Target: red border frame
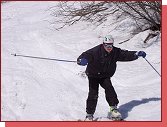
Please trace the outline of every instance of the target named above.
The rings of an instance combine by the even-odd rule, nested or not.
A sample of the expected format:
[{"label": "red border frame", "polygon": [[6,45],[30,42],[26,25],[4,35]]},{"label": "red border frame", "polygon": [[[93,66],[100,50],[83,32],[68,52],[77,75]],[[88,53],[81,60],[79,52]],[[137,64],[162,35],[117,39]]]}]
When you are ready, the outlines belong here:
[{"label": "red border frame", "polygon": [[161,62],[162,60],[162,89],[161,87],[162,91],[162,112],[163,110],[162,115],[162,119],[163,125],[166,125],[167,127],[167,119],[166,121],[167,117],[166,119],[167,113],[167,109],[165,108],[167,105],[167,98],[166,100],[167,95],[165,90],[167,89],[166,82],[167,84],[167,65],[165,64],[167,61],[167,56],[165,56],[167,52],[167,43],[166,45],[167,39],[167,5],[163,5],[162,8],[162,57],[160,58],[162,58]]},{"label": "red border frame", "polygon": [[161,122],[6,122],[6,127],[67,127],[65,126],[70,127],[162,127],[163,125],[163,123]]},{"label": "red border frame", "polygon": [[41,122],[43,121],[36,122],[30,121],[32,122],[6,122],[6,127],[62,127],[66,126],[71,127],[95,127],[93,126],[100,127],[108,126],[115,127],[166,127],[167,125],[167,121],[165,121],[166,119],[167,109],[164,108],[167,106],[167,99],[164,97],[167,97],[165,90],[167,89],[165,84],[167,83],[167,72],[164,70],[167,70],[167,65],[165,65],[165,62],[167,62],[167,58],[165,55],[166,50],[164,49],[167,49],[167,41],[167,5],[163,5],[162,8],[162,58],[161,56],[162,60],[161,59],[162,63],[162,121],[158,122],[137,122],[128,121],[120,122]]}]

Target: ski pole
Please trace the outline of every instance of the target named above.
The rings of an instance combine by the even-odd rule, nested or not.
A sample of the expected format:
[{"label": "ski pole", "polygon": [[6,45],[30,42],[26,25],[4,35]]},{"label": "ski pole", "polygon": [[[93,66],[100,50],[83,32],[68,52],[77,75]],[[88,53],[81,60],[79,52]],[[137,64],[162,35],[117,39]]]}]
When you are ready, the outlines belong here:
[{"label": "ski pole", "polygon": [[33,56],[23,55],[16,54],[12,54],[10,55],[16,56],[25,57],[38,59],[51,60],[65,62],[74,62],[74,63],[78,61],[67,60],[61,59],[48,58],[42,57]]},{"label": "ski pole", "polygon": [[152,66],[154,65],[150,65],[152,64],[145,58],[144,58],[147,62],[157,73],[160,77],[161,77],[160,73]]}]

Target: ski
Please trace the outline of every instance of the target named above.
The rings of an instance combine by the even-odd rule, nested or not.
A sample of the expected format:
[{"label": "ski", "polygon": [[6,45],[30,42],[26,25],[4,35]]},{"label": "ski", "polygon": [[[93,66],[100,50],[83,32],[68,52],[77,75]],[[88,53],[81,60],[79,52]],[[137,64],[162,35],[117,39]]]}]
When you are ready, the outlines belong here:
[{"label": "ski", "polygon": [[80,119],[76,120],[79,121],[90,122],[94,121],[98,121],[98,117],[92,120],[89,120],[89,121],[85,119],[84,120]]},{"label": "ski", "polygon": [[83,119],[85,120],[79,119],[77,121],[87,122],[100,121],[127,121],[121,118],[115,118],[111,117],[113,118],[103,117],[97,117],[92,120],[88,120],[90,121]]},{"label": "ski", "polygon": [[112,117],[114,116],[110,113],[112,112],[108,112],[107,116],[105,117],[97,117],[92,119],[94,120],[90,120],[84,119],[85,120],[79,119],[76,121],[83,121],[87,122],[92,121],[127,121],[123,119],[121,115],[117,117]]}]

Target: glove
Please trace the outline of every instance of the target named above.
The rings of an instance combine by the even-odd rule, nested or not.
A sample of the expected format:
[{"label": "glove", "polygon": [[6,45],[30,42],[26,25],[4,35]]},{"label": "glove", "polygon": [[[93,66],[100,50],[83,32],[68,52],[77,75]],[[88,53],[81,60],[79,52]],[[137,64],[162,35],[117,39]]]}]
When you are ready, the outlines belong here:
[{"label": "glove", "polygon": [[146,57],[146,53],[143,51],[138,51],[137,53],[136,51],[136,55],[139,57],[141,57],[145,58]]},{"label": "glove", "polygon": [[82,58],[80,59],[76,62],[80,65],[84,66],[88,64],[88,60],[84,58]]}]

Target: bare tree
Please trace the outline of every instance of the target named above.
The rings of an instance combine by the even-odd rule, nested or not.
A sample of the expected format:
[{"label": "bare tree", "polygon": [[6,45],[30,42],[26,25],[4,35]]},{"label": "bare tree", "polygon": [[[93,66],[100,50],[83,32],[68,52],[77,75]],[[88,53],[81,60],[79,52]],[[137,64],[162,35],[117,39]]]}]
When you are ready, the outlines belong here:
[{"label": "bare tree", "polygon": [[136,2],[138,1],[122,2],[101,1],[80,1],[73,2],[75,1],[71,2],[61,2],[56,6],[50,8],[51,14],[53,16],[56,18],[53,24],[60,23],[62,24],[62,26],[58,28],[62,28],[68,25],[71,25],[79,21],[87,21],[92,23],[98,25],[102,23],[107,20],[107,17],[112,16],[116,13],[118,21],[126,17],[128,17],[132,18],[136,21],[137,29],[137,33],[144,30],[149,29],[161,30],[161,3],[158,1],[150,2],[144,1]]},{"label": "bare tree", "polygon": [[[71,25],[79,21],[86,21],[90,22],[94,24],[98,24],[98,25],[106,21],[107,17],[113,14],[119,10],[120,9],[115,8],[111,8],[111,2],[103,1],[85,1],[87,2],[82,1],[80,2],[58,2],[60,3],[56,6],[50,8],[51,12],[52,11],[51,15],[55,17],[57,17],[59,18],[52,23],[60,23],[64,24],[59,28],[62,28],[67,25]],[[60,11],[57,11],[58,10]]]},{"label": "bare tree", "polygon": [[139,29],[142,31],[147,29],[156,30],[160,30],[161,28],[161,5],[159,1],[150,2],[144,1],[135,1],[133,2],[124,2],[116,3],[116,4],[124,13],[129,14],[127,15],[131,17],[136,21],[136,25],[137,23]]},{"label": "bare tree", "polygon": [[136,21],[137,27],[133,33],[134,35],[142,31],[149,30],[150,30],[148,36],[145,38],[144,43],[146,43],[152,38],[160,34],[158,33],[160,32],[156,32],[161,30],[161,5],[159,1],[151,2],[143,1],[139,1],[141,2],[122,2],[121,4],[117,4],[117,5],[122,11],[126,13]]}]

